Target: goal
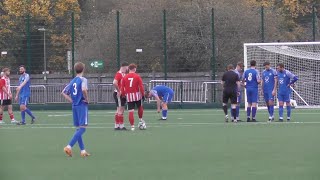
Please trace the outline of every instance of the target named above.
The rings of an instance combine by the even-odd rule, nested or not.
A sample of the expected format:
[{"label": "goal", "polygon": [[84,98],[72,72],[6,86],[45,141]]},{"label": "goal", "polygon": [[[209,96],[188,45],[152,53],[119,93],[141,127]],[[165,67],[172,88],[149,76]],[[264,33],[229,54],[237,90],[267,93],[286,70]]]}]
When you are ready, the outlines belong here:
[{"label": "goal", "polygon": [[[269,61],[273,69],[279,63],[283,63],[286,69],[290,71],[294,74],[298,76],[299,80],[295,84],[292,95],[291,96],[292,102],[295,102],[296,106],[300,108],[319,108],[320,106],[320,42],[290,42],[286,43],[244,43],[244,65],[246,70],[250,65],[250,60],[257,60],[257,68],[261,74],[264,69],[263,64],[265,61]],[[259,87],[259,107],[266,107],[263,97],[261,87]],[[277,105],[277,95],[275,98],[275,105]]]}]

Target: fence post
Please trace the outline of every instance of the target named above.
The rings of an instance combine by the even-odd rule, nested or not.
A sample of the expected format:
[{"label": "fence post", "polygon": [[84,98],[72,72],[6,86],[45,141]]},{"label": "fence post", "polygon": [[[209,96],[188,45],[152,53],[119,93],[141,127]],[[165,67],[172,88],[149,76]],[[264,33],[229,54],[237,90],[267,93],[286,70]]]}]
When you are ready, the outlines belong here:
[{"label": "fence post", "polygon": [[26,25],[27,27],[26,31],[27,29],[26,35],[27,33],[27,68],[30,72],[31,68],[31,46],[30,31],[30,16],[28,13],[27,17],[27,21]]},{"label": "fence post", "polygon": [[312,27],[313,29],[312,33],[313,37],[313,41],[316,41],[316,17],[315,6],[313,3],[312,10]]},{"label": "fence post", "polygon": [[164,64],[164,79],[167,80],[167,45],[166,30],[167,30],[166,27],[166,10],[163,10],[163,48]]},{"label": "fence post", "polygon": [[117,53],[116,51],[117,55],[117,66],[119,70],[120,66],[120,13],[121,12],[117,11],[116,16],[116,21],[117,37],[117,43],[116,47],[117,45],[116,49]]},{"label": "fence post", "polygon": [[183,100],[183,83],[184,82],[180,81],[180,99],[181,97],[180,104],[180,108],[182,108]]},{"label": "fence post", "polygon": [[71,63],[72,69],[72,78],[76,77],[75,76],[74,70],[75,56],[75,29],[74,25],[75,27],[74,18],[74,12],[72,12],[71,17],[72,23],[72,27],[71,29],[72,33],[71,31],[72,35],[72,65]]},{"label": "fence post", "polygon": [[[216,63],[215,46],[215,34],[214,17],[214,8],[212,8],[211,11],[211,29],[212,45],[212,49],[211,66],[211,79],[214,80],[216,79],[216,66],[215,68]],[[215,102],[216,100],[216,92],[215,85],[213,85],[213,90],[211,90],[211,101]],[[212,89],[212,86],[211,87]]]},{"label": "fence post", "polygon": [[265,33],[264,30],[265,32],[264,23],[264,6],[261,6],[261,41],[262,43],[265,42]]}]

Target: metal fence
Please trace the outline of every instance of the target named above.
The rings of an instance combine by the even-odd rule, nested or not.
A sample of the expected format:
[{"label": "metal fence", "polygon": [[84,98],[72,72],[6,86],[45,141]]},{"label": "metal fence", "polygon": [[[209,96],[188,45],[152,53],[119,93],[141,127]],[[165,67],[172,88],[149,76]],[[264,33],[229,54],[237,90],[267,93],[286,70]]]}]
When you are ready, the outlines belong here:
[{"label": "metal fence", "polygon": [[[204,103],[211,102],[210,97],[212,97],[212,90],[218,90],[208,85],[209,84],[213,84],[215,85],[220,82],[206,82],[196,81],[174,80],[153,80],[148,83],[144,83],[145,90],[151,90],[154,86],[159,85],[166,85],[174,90],[174,96],[172,102],[181,103]],[[29,100],[30,104],[45,104],[64,103],[68,103],[61,94],[62,91],[67,84],[59,84],[32,85],[31,86],[31,96]],[[114,103],[113,95],[114,89],[112,83],[105,83],[101,84],[89,84],[88,91],[90,103],[100,104],[105,103]],[[11,86],[11,91],[14,97],[15,95],[17,86]],[[154,99],[150,99],[149,103],[154,101]],[[12,103],[17,103],[16,101]]]}]

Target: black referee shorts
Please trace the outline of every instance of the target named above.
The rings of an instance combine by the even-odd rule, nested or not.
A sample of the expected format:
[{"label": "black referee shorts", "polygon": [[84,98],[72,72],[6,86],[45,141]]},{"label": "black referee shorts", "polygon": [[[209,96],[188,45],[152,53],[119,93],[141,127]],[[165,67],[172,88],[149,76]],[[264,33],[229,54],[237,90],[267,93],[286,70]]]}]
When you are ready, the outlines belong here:
[{"label": "black referee shorts", "polygon": [[117,107],[119,107],[119,103],[122,105],[120,106],[125,106],[126,102],[126,98],[125,97],[121,97],[121,95],[118,99],[117,92],[114,92],[113,95],[115,102]]},{"label": "black referee shorts", "polygon": [[6,99],[8,100],[0,100],[0,105],[3,106],[11,105],[12,103],[11,99]]},{"label": "black referee shorts", "polygon": [[227,89],[223,90],[223,103],[227,104],[229,99],[230,99],[232,105],[233,104],[237,104],[237,91],[235,90],[230,90]]}]

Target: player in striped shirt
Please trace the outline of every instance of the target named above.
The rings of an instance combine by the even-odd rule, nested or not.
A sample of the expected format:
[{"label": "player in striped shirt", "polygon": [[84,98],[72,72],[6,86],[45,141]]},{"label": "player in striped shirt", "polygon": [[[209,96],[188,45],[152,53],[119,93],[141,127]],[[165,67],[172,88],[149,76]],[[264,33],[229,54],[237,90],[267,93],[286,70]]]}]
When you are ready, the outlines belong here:
[{"label": "player in striped shirt", "polygon": [[12,95],[10,87],[10,77],[9,79],[10,73],[10,69],[8,68],[4,68],[2,71],[3,74],[1,78],[1,84],[3,85],[1,89],[2,91],[0,94],[0,98],[1,102],[0,107],[0,123],[3,123],[2,118],[3,120],[3,115],[4,107],[7,106],[8,106],[8,113],[10,117],[11,121],[11,123],[17,123],[17,122],[14,118],[13,110],[12,105]]},{"label": "player in striped shirt", "polygon": [[[17,123],[17,125],[25,125],[25,113],[26,113],[32,118],[31,123],[32,125],[35,121],[35,116],[34,116],[29,108],[27,108],[28,101],[31,93],[30,90],[30,79],[29,74],[26,73],[26,71],[25,66],[21,65],[19,68],[19,73],[21,74],[19,78],[19,85],[17,88],[15,99],[17,101],[19,100],[20,107],[21,117],[21,122]],[[18,98],[19,96],[19,99]]]},{"label": "player in striped shirt", "polygon": [[128,64],[127,62],[123,62],[120,69],[115,75],[113,82],[113,84],[115,88],[113,95],[117,108],[115,116],[115,130],[126,130],[126,128],[124,126],[124,120],[123,115],[125,107],[126,99],[125,97],[121,97],[121,82],[122,78],[126,75],[128,68]]},{"label": "player in striped shirt", "polygon": [[141,78],[136,72],[137,66],[134,64],[130,64],[128,68],[129,68],[129,73],[125,76],[123,77],[122,82],[121,91],[122,95],[126,97],[128,105],[129,115],[129,121],[131,126],[131,130],[135,130],[134,123],[134,111],[136,105],[138,108],[139,124],[145,124],[144,120],[142,119],[143,115],[143,110],[142,101],[144,98],[144,88],[143,83]]}]

